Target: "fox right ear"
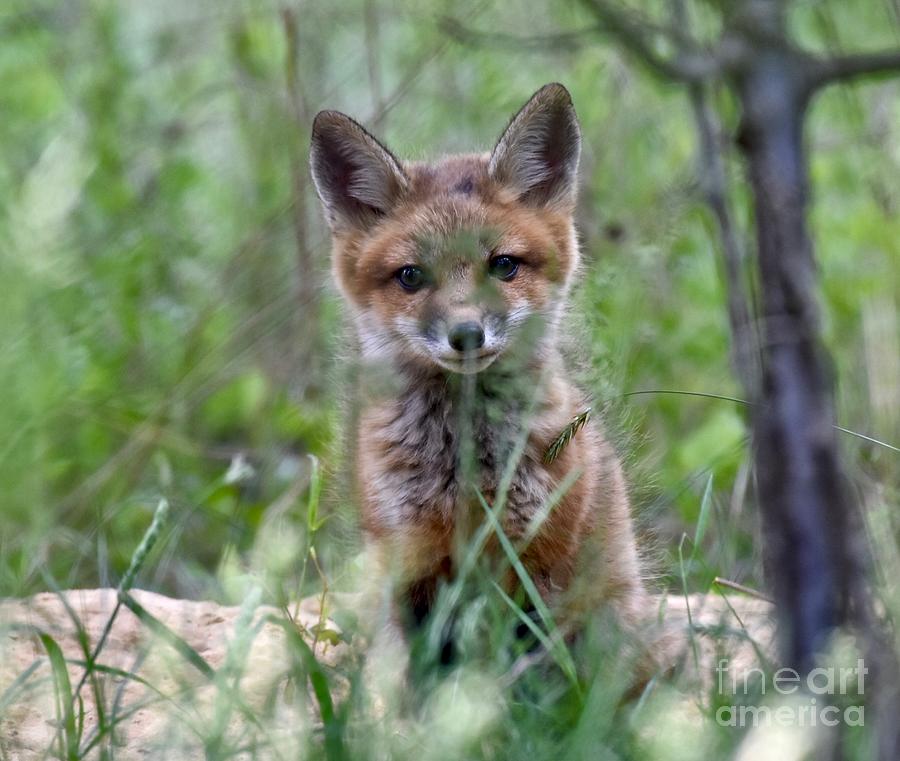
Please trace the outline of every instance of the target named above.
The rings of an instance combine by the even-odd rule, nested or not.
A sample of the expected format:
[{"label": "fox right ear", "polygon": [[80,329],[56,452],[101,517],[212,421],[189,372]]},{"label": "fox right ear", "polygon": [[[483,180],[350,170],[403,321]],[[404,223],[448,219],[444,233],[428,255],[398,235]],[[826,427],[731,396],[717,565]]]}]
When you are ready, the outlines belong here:
[{"label": "fox right ear", "polygon": [[313,181],[324,208],[329,225],[333,231],[366,227],[389,212],[408,187],[408,179],[396,158],[358,123],[344,114],[336,111],[322,111],[314,118],[310,151],[310,163]]},{"label": "fox right ear", "polygon": [[515,191],[523,202],[536,206],[563,204],[569,206],[574,202],[577,172],[581,146],[580,129],[569,92],[561,84],[551,83],[538,90],[513,118],[491,154],[488,171],[492,178]]}]

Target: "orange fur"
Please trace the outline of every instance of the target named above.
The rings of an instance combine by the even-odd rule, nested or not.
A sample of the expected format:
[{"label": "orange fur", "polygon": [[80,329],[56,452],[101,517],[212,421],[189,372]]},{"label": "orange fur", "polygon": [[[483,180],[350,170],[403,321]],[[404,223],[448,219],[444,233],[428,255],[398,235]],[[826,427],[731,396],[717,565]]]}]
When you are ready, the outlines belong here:
[{"label": "orange fur", "polygon": [[[524,437],[524,450],[515,467],[501,522],[512,542],[521,542],[540,520],[547,501],[566,479],[575,480],[521,551],[522,560],[545,599],[568,618],[609,604],[625,624],[634,624],[646,603],[624,477],[614,450],[594,421],[582,428],[554,462],[543,461],[548,447],[588,402],[570,382],[556,347],[556,329],[579,258],[573,215],[580,136],[568,93],[559,85],[547,85],[515,117],[491,154],[454,156],[432,163],[402,164],[353,120],[325,111],[313,128],[312,171],[333,232],[333,273],[359,328],[364,368],[387,370],[393,382],[382,388],[369,383],[359,422],[355,468],[364,529],[396,586],[399,599],[426,609],[441,580],[454,576],[460,544],[484,518],[477,492],[493,505],[515,442]],[[463,323],[481,330],[482,349],[453,349],[452,330]],[[497,277],[491,269],[498,256],[510,258],[518,268],[510,278]],[[424,272],[424,285],[406,288],[398,275],[408,266]],[[503,555],[494,540],[484,548],[488,555]]]}]

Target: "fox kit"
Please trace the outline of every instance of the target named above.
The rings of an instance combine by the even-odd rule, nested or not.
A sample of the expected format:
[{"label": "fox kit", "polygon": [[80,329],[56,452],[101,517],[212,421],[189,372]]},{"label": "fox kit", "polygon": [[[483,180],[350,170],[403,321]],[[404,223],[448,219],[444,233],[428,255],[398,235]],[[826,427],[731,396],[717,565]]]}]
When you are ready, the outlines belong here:
[{"label": "fox kit", "polygon": [[[402,162],[355,121],[336,111],[321,111],[313,121],[311,170],[333,238],[333,274],[355,320],[362,356],[363,396],[356,434],[355,473],[364,531],[394,589],[397,621],[420,622],[427,615],[442,581],[455,578],[460,561],[491,507],[543,599],[563,620],[574,611],[609,606],[626,627],[647,609],[625,483],[615,452],[594,420],[577,429],[569,426],[589,404],[569,380],[558,349],[558,327],[580,259],[573,218],[581,134],[569,92],[557,83],[540,89],[515,115],[490,154],[453,155],[431,163]],[[503,562],[502,545],[492,535],[482,552]],[[551,457],[548,452],[567,426],[575,435]],[[509,572],[507,588],[516,587],[515,573]]]}]

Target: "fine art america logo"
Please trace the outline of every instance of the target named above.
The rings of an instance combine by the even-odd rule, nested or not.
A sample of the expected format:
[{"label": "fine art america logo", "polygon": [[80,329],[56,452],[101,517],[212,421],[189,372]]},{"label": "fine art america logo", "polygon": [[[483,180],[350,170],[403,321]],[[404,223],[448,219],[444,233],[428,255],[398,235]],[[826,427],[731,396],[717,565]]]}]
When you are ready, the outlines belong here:
[{"label": "fine art america logo", "polygon": [[[716,720],[720,725],[735,727],[781,726],[806,727],[833,727],[843,723],[848,726],[863,726],[865,722],[864,706],[860,705],[865,692],[865,677],[869,670],[859,658],[855,667],[816,667],[804,676],[789,668],[781,668],[769,677],[760,668],[751,668],[740,675],[728,669],[728,660],[720,660],[716,668],[719,695],[732,699],[732,705],[721,705],[716,712]],[[761,704],[750,704],[757,697]]]}]

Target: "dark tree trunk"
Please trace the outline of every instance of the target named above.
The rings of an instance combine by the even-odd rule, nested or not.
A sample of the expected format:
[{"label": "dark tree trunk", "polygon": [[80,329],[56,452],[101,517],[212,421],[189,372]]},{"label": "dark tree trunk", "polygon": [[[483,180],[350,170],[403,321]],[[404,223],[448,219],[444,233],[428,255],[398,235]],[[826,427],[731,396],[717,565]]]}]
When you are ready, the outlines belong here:
[{"label": "dark tree trunk", "polygon": [[764,517],[769,567],[781,616],[783,653],[788,664],[804,673],[835,627],[846,621],[848,591],[854,577],[849,549],[849,506],[837,453],[829,362],[819,342],[813,250],[806,222],[807,166],[803,140],[803,126],[808,96],[802,63],[783,48],[760,53],[736,82],[744,111],[739,143],[745,156],[754,200],[762,315],[763,367],[761,395],[754,413],[755,449],[760,504]]}]

